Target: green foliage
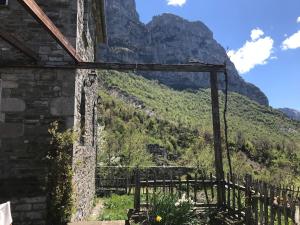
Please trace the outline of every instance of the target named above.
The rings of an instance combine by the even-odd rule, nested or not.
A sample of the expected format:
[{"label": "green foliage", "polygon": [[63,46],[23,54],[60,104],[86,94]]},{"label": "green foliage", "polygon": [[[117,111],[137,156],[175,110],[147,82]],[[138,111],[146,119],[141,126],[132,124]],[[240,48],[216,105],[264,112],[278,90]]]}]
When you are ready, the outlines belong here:
[{"label": "green foliage", "polygon": [[102,220],[100,221],[106,220],[110,221],[115,220],[126,220],[127,218],[127,210],[131,208],[133,208],[133,196],[131,195],[111,195],[113,196],[102,199],[104,206],[104,208],[100,215],[99,214],[98,220]]},{"label": "green foliage", "polygon": [[[110,152],[111,158],[121,161],[125,158],[122,165],[128,165],[135,150],[140,149],[138,155],[142,155],[143,163],[150,159],[145,146],[149,144],[157,144],[167,149],[171,159],[168,163],[172,165],[189,165],[201,167],[208,172],[213,171],[212,127],[211,120],[211,98],[209,89],[190,92],[186,91],[176,91],[159,84],[155,81],[151,81],[139,76],[112,71],[108,72],[103,71],[100,76],[105,88],[99,93],[103,99],[103,104],[98,112],[101,117],[100,123],[105,126],[104,132],[107,145],[105,152]],[[229,141],[235,172],[240,174],[251,173],[258,178],[285,182],[289,182],[297,177],[300,172],[300,150],[300,123],[289,119],[280,112],[270,107],[260,105],[244,96],[234,93],[229,93],[228,123],[229,127]],[[134,146],[126,143],[135,132],[139,140],[139,147],[131,151],[130,157],[122,152],[128,146]],[[116,90],[123,95],[137,101],[141,106],[137,107],[122,98],[110,94],[110,90]],[[224,103],[224,95],[220,91],[220,100],[221,110]],[[228,162],[224,157],[224,163]],[[106,161],[102,157],[102,162]]]},{"label": "green foliage", "polygon": [[194,142],[191,145],[186,151],[183,156],[182,164],[184,165],[188,165],[194,167],[195,167],[200,171],[202,171],[202,174],[208,174],[211,172],[213,172],[214,160],[213,148],[212,144],[205,141],[203,137],[199,136],[201,137],[196,138]]},{"label": "green foliage", "polygon": [[77,138],[77,134],[71,130],[68,130],[64,132],[58,132],[58,122],[53,122],[48,131],[52,137],[51,144],[51,149],[48,154],[49,169],[47,190],[48,196],[48,218],[47,222],[51,225],[55,224],[59,225],[63,225],[70,221],[72,215],[74,202],[73,198],[72,177],[72,169],[71,158],[72,146],[74,142]]},{"label": "green foliage", "polygon": [[152,225],[187,225],[196,224],[196,212],[193,210],[194,204],[192,200],[187,198],[183,194],[182,198],[178,198],[178,196],[170,194],[154,194],[154,195],[151,201],[151,207],[149,211],[149,215],[148,222]]}]

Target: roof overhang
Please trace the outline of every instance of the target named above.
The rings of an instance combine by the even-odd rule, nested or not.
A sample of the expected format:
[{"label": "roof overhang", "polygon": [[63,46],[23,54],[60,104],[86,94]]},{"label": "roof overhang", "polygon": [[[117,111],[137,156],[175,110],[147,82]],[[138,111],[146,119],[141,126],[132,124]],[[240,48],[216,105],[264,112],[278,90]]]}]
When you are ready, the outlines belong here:
[{"label": "roof overhang", "polygon": [[96,42],[99,43],[107,43],[107,32],[106,27],[105,8],[105,0],[93,0],[93,11],[95,22],[95,26]]}]

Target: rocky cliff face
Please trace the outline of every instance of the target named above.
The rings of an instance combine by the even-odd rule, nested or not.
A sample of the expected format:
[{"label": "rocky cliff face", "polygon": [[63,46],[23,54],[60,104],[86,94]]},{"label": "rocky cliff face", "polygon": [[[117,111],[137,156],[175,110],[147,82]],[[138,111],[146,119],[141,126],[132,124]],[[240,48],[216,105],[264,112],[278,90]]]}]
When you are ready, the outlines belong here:
[{"label": "rocky cliff face", "polygon": [[280,108],[277,110],[279,110],[289,117],[291,119],[300,121],[300,111],[288,108]]},{"label": "rocky cliff face", "polygon": [[[227,61],[229,77],[229,89],[244,95],[257,102],[264,105],[268,105],[268,99],[260,89],[253,85],[244,81],[238,74],[233,64],[229,59],[223,47],[214,40],[212,31],[201,22],[191,22],[177,16],[170,14],[164,14],[154,17],[152,21],[145,25],[139,19],[134,0],[109,0],[106,5],[108,38],[108,46],[102,46],[99,52],[98,59],[113,62],[142,63],[185,63],[198,61],[200,62],[222,64]],[[162,83],[179,90],[186,89],[196,89],[209,87],[209,78],[208,74],[190,73],[178,73],[140,72],[140,74],[150,79],[157,79]],[[220,88],[224,87],[224,77],[220,75]]]}]

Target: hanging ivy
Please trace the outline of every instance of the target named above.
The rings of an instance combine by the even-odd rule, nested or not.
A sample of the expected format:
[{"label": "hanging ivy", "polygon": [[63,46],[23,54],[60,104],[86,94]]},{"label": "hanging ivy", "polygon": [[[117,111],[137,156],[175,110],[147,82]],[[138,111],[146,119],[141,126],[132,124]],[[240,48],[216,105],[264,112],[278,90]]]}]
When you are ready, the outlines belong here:
[{"label": "hanging ivy", "polygon": [[73,174],[72,169],[72,150],[74,142],[76,141],[78,137],[77,133],[70,129],[63,132],[59,132],[59,127],[58,122],[53,122],[50,126],[48,130],[52,138],[51,141],[51,147],[47,157],[49,162],[49,166],[48,183],[47,187],[48,191],[48,199],[47,197],[48,205],[48,210],[47,221],[49,225],[64,225],[68,223],[71,219],[74,209],[73,189],[72,184],[72,178]]}]

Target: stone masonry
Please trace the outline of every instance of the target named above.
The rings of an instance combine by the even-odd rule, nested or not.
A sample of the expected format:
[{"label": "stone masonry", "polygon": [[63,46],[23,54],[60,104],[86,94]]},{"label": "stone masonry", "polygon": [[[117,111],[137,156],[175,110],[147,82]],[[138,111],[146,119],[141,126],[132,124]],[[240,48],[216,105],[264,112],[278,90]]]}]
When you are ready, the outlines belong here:
[{"label": "stone masonry", "polygon": [[[96,124],[97,82],[93,82],[90,70],[37,69],[5,68],[0,68],[0,202],[11,201],[14,225],[41,225],[47,223],[47,210],[45,184],[47,172],[46,157],[50,141],[48,130],[50,123],[58,121],[63,130],[70,128],[82,128],[80,140],[74,144],[72,157],[74,174],[73,181],[76,212],[73,216],[73,221],[78,221],[86,218],[91,210],[95,191],[95,176],[97,139]],[[92,19],[92,0],[53,0],[49,1],[37,0],[37,3],[67,38],[76,49],[77,54],[85,61],[94,61],[95,31],[94,33],[95,23]],[[65,51],[35,19],[21,6],[17,0],[8,0],[8,6],[0,6],[0,30],[11,33],[39,55],[40,62],[47,64],[70,64],[74,61]],[[32,59],[28,57],[19,50],[0,38],[0,63],[7,63],[24,64],[33,63]]]}]

